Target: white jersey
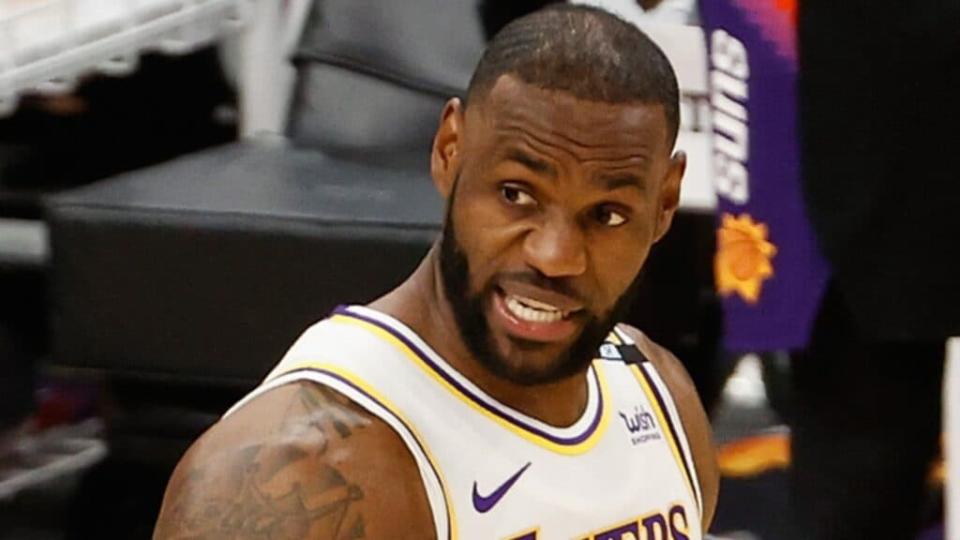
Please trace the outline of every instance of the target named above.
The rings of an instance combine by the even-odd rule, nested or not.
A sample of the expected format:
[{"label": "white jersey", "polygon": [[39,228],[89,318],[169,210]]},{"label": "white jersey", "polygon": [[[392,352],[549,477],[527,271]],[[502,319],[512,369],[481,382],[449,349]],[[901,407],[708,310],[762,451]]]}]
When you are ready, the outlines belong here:
[{"label": "white jersey", "polygon": [[366,307],[339,307],[334,314],[307,330],[257,390],[232,408],[232,412],[257,395],[293,381],[310,381],[336,390],[388,424],[401,437],[417,463],[433,516],[437,539],[486,540],[701,540],[702,499],[689,446],[673,400],[658,373],[620,329],[613,331],[587,373],[588,401],[581,418],[568,427],[554,427],[498,402],[457,372],[411,329],[390,316]]}]

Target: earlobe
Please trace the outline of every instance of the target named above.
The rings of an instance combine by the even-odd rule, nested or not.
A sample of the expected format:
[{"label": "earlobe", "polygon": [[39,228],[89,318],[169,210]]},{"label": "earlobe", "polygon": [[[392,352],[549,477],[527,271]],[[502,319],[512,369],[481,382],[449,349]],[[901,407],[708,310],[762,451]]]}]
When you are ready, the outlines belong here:
[{"label": "earlobe", "polygon": [[463,108],[459,98],[453,98],[447,102],[443,110],[437,132],[434,138],[431,157],[431,174],[438,190],[445,199],[449,197],[460,166],[460,150],[462,143],[463,119]]}]

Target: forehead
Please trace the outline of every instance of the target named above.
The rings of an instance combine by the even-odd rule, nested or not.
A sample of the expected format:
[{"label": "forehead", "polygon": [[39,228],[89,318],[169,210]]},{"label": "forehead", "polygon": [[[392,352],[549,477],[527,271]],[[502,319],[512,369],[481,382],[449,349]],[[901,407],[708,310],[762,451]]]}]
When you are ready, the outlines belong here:
[{"label": "forehead", "polygon": [[575,155],[588,154],[593,155],[604,154],[613,159],[668,157],[671,148],[667,148],[667,125],[665,113],[661,105],[642,103],[608,103],[579,99],[568,93],[543,89],[523,82],[511,75],[503,75],[476,106],[472,105],[467,109],[467,129],[486,143],[496,143],[520,139],[535,146],[546,146]]}]

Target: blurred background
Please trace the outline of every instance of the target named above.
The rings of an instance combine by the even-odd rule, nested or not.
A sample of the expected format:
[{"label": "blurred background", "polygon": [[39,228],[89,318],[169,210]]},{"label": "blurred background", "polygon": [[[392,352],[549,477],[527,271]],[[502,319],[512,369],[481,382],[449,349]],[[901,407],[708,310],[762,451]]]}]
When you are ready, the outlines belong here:
[{"label": "blurred background", "polygon": [[[444,101],[463,92],[487,39],[508,21],[551,2],[473,0],[0,0],[0,539],[150,538],[167,478],[189,444],[264,376],[300,332],[339,304],[368,302],[401,281],[425,253],[440,227],[443,207],[428,178],[429,146]],[[816,242],[777,234],[780,218],[804,221],[797,121],[797,6],[791,1],[591,0],[637,24],[660,44],[676,68],[681,88],[681,130],[677,146],[689,156],[679,215],[644,269],[644,286],[627,319],[682,358],[712,418],[723,477],[714,533],[718,539],[777,540],[790,537],[791,427],[797,413],[792,368],[810,333],[828,282]],[[928,464],[915,538],[942,538],[944,467],[938,458]]]}]

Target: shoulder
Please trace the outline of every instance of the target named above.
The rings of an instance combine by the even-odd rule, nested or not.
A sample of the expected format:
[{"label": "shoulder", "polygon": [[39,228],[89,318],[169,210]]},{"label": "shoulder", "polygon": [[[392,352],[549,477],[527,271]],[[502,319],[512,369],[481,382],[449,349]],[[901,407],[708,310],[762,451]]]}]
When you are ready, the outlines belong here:
[{"label": "shoulder", "polygon": [[154,535],[154,539],[241,539],[264,538],[287,539],[314,538],[328,540],[380,537],[420,539],[434,537],[432,517],[416,463],[400,438],[388,425],[336,392],[311,382],[297,382],[268,391],[216,424],[191,447],[178,465],[168,486]]},{"label": "shoulder", "polygon": [[708,529],[716,507],[719,485],[719,473],[709,420],[700,400],[692,380],[681,362],[669,351],[652,340],[639,330],[629,325],[622,324],[618,326],[623,330],[635,341],[637,346],[654,366],[668,388],[679,413],[683,427],[691,448],[704,501],[704,530]]}]

